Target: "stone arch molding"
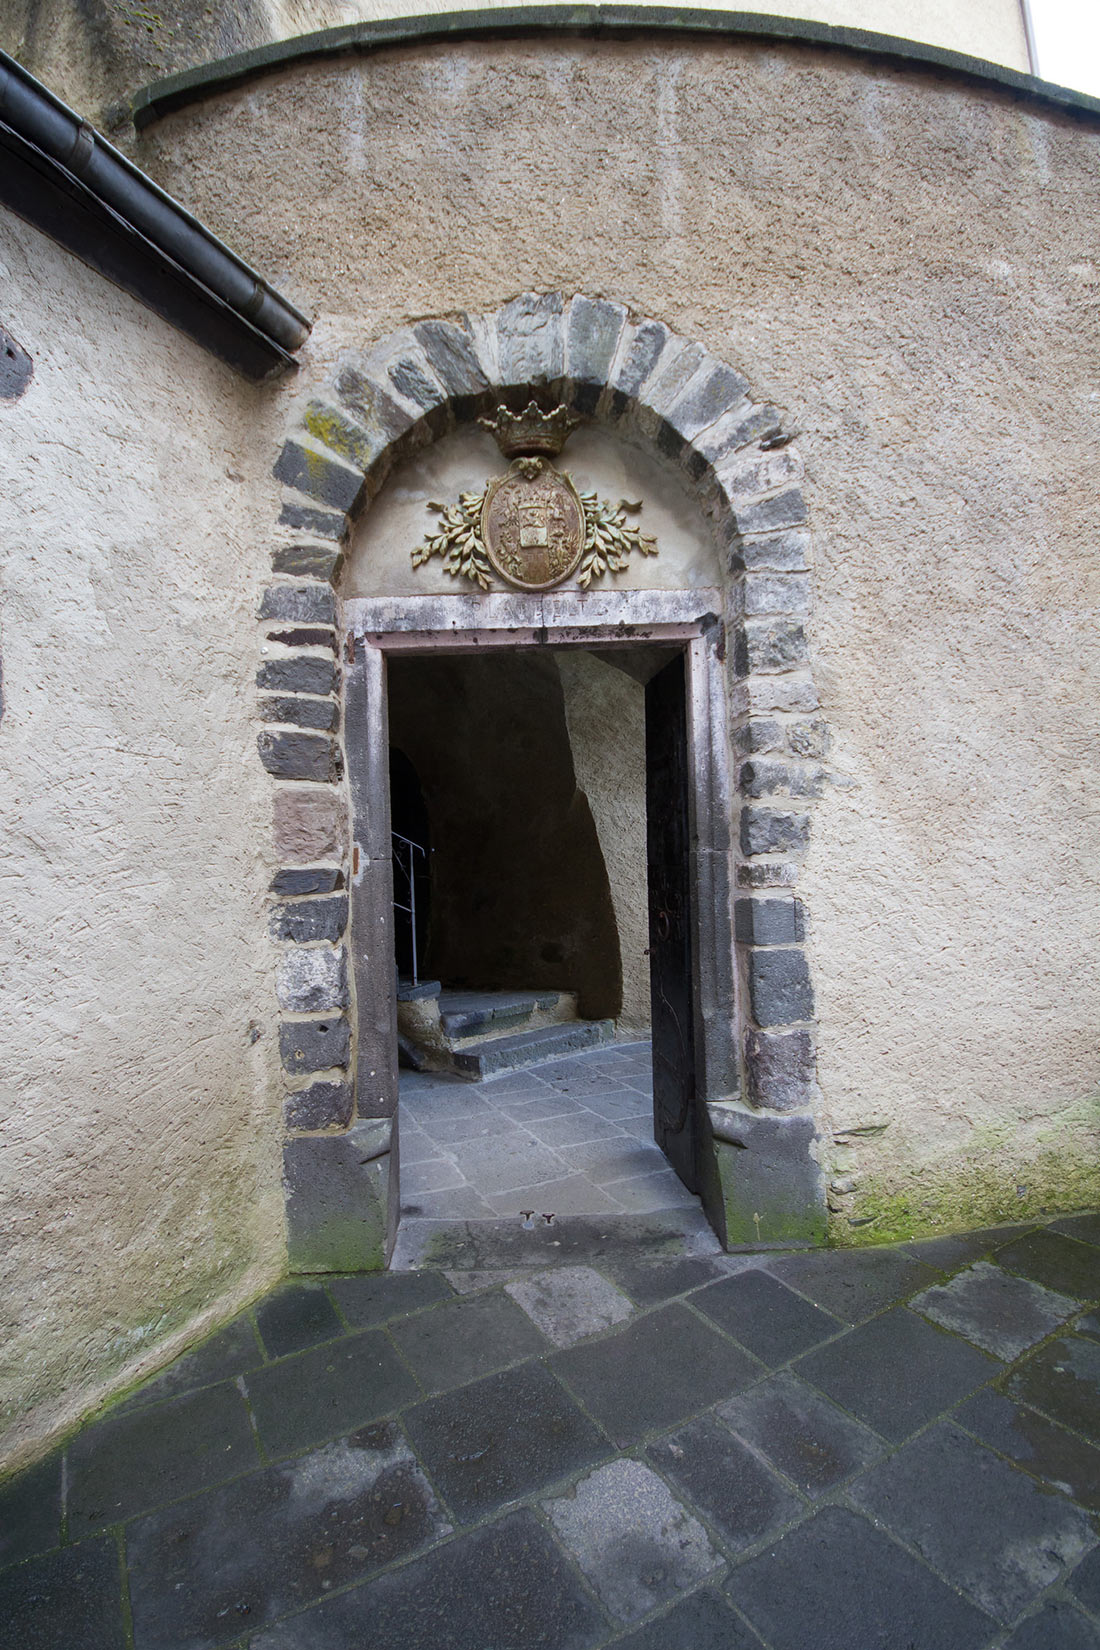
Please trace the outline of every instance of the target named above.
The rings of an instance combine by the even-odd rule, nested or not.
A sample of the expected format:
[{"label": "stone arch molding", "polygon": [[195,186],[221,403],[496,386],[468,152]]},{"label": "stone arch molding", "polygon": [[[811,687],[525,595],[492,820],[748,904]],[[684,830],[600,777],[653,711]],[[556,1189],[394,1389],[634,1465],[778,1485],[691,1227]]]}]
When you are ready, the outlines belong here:
[{"label": "stone arch molding", "polygon": [[[814,1121],[816,1096],[813,992],[804,946],[807,916],[797,888],[814,799],[822,793],[827,736],[810,666],[805,627],[811,604],[811,547],[798,453],[778,408],[755,400],[743,375],[696,343],[607,299],[528,292],[486,315],[427,318],[339,360],[323,387],[300,404],[273,471],[284,489],[272,561],[274,578],[261,600],[260,757],[275,781],[275,839],[283,864],[272,884],[271,935],[279,945],[280,1055],[287,1076],[285,1166],[291,1267],[300,1271],[381,1266],[395,1215],[390,1120],[356,1104],[348,954],[348,799],[341,729],[341,645],[335,589],[349,530],[399,462],[514,393],[552,396],[639,448],[657,452],[684,471],[713,530],[723,572],[730,745],[736,766],[737,819],[731,847],[735,915],[739,1061],[729,1094],[708,1101],[729,1245],[819,1243],[825,1238],[825,1203]],[[359,1003],[358,1014],[380,1015],[384,1005]]]}]

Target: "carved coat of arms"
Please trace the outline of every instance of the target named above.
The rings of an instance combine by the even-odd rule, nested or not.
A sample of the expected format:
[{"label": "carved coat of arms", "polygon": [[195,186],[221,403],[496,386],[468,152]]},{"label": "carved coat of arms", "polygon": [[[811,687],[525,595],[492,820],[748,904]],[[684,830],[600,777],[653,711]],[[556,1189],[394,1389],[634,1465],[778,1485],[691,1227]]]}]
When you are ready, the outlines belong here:
[{"label": "carved coat of arms", "polygon": [[579,494],[571,478],[555,468],[552,462],[579,421],[562,406],[545,413],[533,402],[520,414],[500,406],[495,417],[478,421],[495,437],[504,455],[512,460],[507,473],[490,481],[481,493],[463,493],[455,505],[430,504],[440,516],[439,529],[411,552],[414,568],[439,555],[447,572],[490,590],[494,574],[516,588],[531,591],[550,589],[576,573],[582,589],[607,572],[622,573],[632,552],[650,556],[658,553],[655,540],[627,523],[626,516],[642,507],[624,500],[612,507],[593,494]]}]

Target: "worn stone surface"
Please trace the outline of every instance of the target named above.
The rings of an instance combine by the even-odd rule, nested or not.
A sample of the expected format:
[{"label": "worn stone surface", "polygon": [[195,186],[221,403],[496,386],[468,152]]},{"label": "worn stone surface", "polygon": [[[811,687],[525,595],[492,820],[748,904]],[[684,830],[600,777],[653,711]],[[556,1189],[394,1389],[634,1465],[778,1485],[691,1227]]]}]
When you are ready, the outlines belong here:
[{"label": "worn stone surface", "polygon": [[740,824],[740,844],[745,855],[804,848],[809,840],[809,816],[801,813],[790,813],[773,809],[748,806],[741,809]]},{"label": "worn stone surface", "polygon": [[256,1322],[263,1345],[272,1358],[281,1357],[342,1334],[345,1327],[337,1314],[328,1295],[319,1284],[288,1285],[269,1295],[256,1309]]},{"label": "worn stone surface", "polygon": [[630,1622],[721,1568],[723,1561],[700,1522],[674,1497],[662,1479],[640,1461],[621,1459],[598,1469],[575,1485],[567,1496],[543,1502],[543,1508],[556,1533],[610,1613],[619,1621]]},{"label": "worn stone surface", "polygon": [[841,1324],[762,1270],[752,1268],[700,1290],[693,1300],[693,1305],[770,1367],[778,1366],[841,1331]]},{"label": "worn stone surface", "polygon": [[805,938],[804,908],[800,900],[792,898],[788,899],[769,898],[765,899],[736,899],[735,904],[735,937],[739,942],[764,946],[797,944]]},{"label": "worn stone surface", "polygon": [[727,1246],[735,1248],[818,1244],[825,1231],[825,1198],[823,1177],[815,1153],[816,1139],[813,1121],[809,1116],[755,1113],[742,1105],[712,1105],[708,1108],[722,1190]]},{"label": "worn stone surface", "polygon": [[123,1622],[117,1543],[108,1535],[41,1556],[0,1576],[0,1617],[25,1650],[48,1650],[59,1644],[80,1644],[83,1650],[124,1650],[126,1639]]},{"label": "worn stone surface", "polygon": [[288,1094],[284,1103],[284,1123],[288,1130],[308,1132],[346,1127],[352,1118],[354,1091],[351,1083],[317,1082]]},{"label": "worn stone surface", "polygon": [[809,1020],[814,1017],[814,1000],[805,953],[799,948],[768,950],[752,950],[747,953],[750,1005],[753,1017],[759,1025],[765,1028]]},{"label": "worn stone surface", "polygon": [[348,900],[347,895],[337,895],[329,898],[305,899],[275,907],[270,918],[270,931],[274,939],[302,943],[325,940],[335,942],[341,937],[347,924]]},{"label": "worn stone surface", "polygon": [[1096,1545],[1088,1516],[1061,1497],[1051,1495],[950,1423],[940,1423],[898,1454],[871,1469],[849,1489],[855,1501],[929,1560],[939,1571],[998,1620],[1009,1621]]},{"label": "worn stone surface", "polygon": [[1007,1389],[1012,1395],[1041,1410],[1054,1420],[1083,1434],[1100,1444],[1100,1342],[1070,1335],[1049,1343],[1010,1378]]},{"label": "worn stone surface", "polygon": [[812,1034],[805,1030],[772,1032],[753,1029],[746,1034],[745,1051],[749,1098],[755,1105],[777,1111],[811,1110],[816,1092],[815,1044]]},{"label": "worn stone surface", "polygon": [[338,707],[334,701],[313,700],[288,696],[260,698],[258,707],[261,720],[312,729],[331,731],[336,728],[339,716]]},{"label": "worn stone surface", "polygon": [[312,583],[298,586],[277,584],[269,587],[264,591],[259,610],[260,619],[322,624],[329,626],[335,624],[335,602],[333,593],[327,584]]},{"label": "worn stone surface", "polygon": [[646,1455],[690,1503],[701,1510],[727,1547],[739,1553],[764,1541],[805,1514],[804,1500],[779,1480],[755,1455],[711,1416],[702,1416],[651,1445]]},{"label": "worn stone surface", "polygon": [[1075,1313],[1077,1303],[1027,1280],[1012,1276],[990,1262],[979,1262],[943,1285],[933,1286],[912,1299],[913,1309],[1008,1362],[1055,1330]]},{"label": "worn stone surface", "polygon": [[257,684],[261,689],[283,693],[301,693],[315,695],[331,695],[335,690],[337,678],[335,665],[329,660],[310,655],[295,656],[268,660],[262,663],[257,673]]},{"label": "worn stone surface", "polygon": [[560,1268],[506,1284],[507,1292],[557,1347],[569,1346],[627,1320],[634,1311],[631,1303],[614,1284],[589,1267],[577,1266]]},{"label": "worn stone surface", "polygon": [[257,746],[263,766],[275,777],[281,779],[332,782],[338,779],[342,770],[342,758],[339,746],[332,738],[310,733],[274,733],[265,731],[257,736]]},{"label": "worn stone surface", "polygon": [[546,1349],[546,1340],[528,1316],[524,1315],[511,1300],[500,1294],[494,1293],[445,1304],[391,1325],[389,1333],[426,1393],[461,1385],[502,1366],[514,1363]]},{"label": "worn stone surface", "polygon": [[242,1377],[258,1434],[270,1459],[296,1454],[303,1449],[369,1423],[415,1400],[418,1386],[386,1338],[378,1331],[368,1330],[329,1344],[321,1344],[290,1358],[279,1360]]},{"label": "worn stone surface", "polygon": [[295,896],[331,893],[344,887],[344,874],[340,868],[332,866],[318,866],[306,869],[294,868],[285,868],[276,873],[270,885],[270,892],[283,896]]},{"label": "worn stone surface", "polygon": [[279,1028],[280,1055],[285,1069],[291,1072],[307,1072],[347,1066],[350,1052],[350,1027],[346,1018],[338,1015],[322,1020],[310,1020],[283,1022]]},{"label": "worn stone surface", "polygon": [[780,1371],[740,1396],[718,1406],[716,1412],[725,1425],[762,1454],[806,1495],[821,1496],[880,1457],[886,1449],[881,1439],[789,1371]]},{"label": "worn stone surface", "polygon": [[955,1411],[956,1422],[999,1453],[1009,1457],[1028,1472],[1059,1489],[1095,1513],[1100,1510],[1100,1450],[1033,1410],[987,1388]]},{"label": "worn stone surface", "polygon": [[290,1141],[284,1149],[288,1260],[292,1272],[373,1271],[383,1266],[389,1193],[388,1122],[361,1122],[341,1135],[303,1137]]},{"label": "worn stone surface", "polygon": [[331,793],[314,791],[301,791],[296,788],[277,789],[274,801],[274,840],[277,853],[283,859],[304,862],[318,861],[341,851],[346,833],[346,824],[340,799]]},{"label": "worn stone surface", "polygon": [[277,977],[277,989],[280,1006],[288,1012],[309,1013],[346,1007],[348,1003],[347,954],[345,948],[302,947],[288,951],[280,960]]},{"label": "worn stone surface", "polygon": [[272,571],[301,577],[310,575],[330,582],[340,562],[340,549],[330,545],[303,545],[277,546],[272,553]]}]

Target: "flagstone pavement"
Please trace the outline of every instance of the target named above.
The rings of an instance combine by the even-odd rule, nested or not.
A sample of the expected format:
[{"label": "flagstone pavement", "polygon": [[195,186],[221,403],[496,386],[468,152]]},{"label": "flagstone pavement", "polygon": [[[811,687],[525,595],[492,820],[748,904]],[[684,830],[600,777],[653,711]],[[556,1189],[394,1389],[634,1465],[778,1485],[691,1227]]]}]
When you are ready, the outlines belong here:
[{"label": "flagstone pavement", "polygon": [[609,1220],[580,1216],[517,1234],[513,1253],[457,1242],[443,1267],[286,1284],[70,1438],[66,1447],[0,1488],[0,1643],[35,1650],[597,1650],[1096,1650],[1100,1645],[1100,1215],[871,1250],[736,1255],[687,1253],[675,1219],[660,1211]]}]

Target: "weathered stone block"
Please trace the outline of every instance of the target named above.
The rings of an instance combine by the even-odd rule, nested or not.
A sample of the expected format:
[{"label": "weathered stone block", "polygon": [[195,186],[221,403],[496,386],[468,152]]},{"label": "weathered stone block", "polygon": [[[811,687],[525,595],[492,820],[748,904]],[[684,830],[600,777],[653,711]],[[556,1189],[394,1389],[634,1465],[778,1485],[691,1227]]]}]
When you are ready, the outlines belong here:
[{"label": "weathered stone block", "polygon": [[266,661],[261,665],[256,678],[257,686],[264,690],[285,693],[302,693],[320,696],[334,694],[337,682],[336,667],[332,660],[305,655],[291,658],[283,658]]},{"label": "weathered stone block", "polygon": [[823,777],[820,769],[799,763],[789,763],[758,758],[741,766],[739,783],[742,793],[753,798],[773,796],[784,793],[793,797],[817,798],[822,795]]},{"label": "weathered stone block", "polygon": [[284,1149],[284,1180],[287,1196],[288,1263],[291,1273],[340,1272],[380,1270],[385,1264],[389,1186],[391,1125],[386,1119],[356,1124],[344,1134],[301,1138],[289,1142]]},{"label": "weathered stone block", "polygon": [[761,535],[744,535],[736,531],[729,535],[727,543],[727,562],[731,571],[766,569],[778,571],[805,572],[809,564],[810,537],[807,531],[797,530]]},{"label": "weathered stone block", "polygon": [[371,377],[352,364],[344,364],[336,375],[335,388],[340,401],[356,415],[350,418],[331,405],[317,401],[309,403],[305,417],[306,426],[316,438],[343,455],[363,474],[368,474],[384,459],[389,460],[393,446],[409,432],[416,420],[413,414],[393,401]]},{"label": "weathered stone block", "polygon": [[651,376],[662,353],[672,334],[664,324],[653,320],[644,320],[635,327],[614,379],[614,386],[625,402],[636,396],[642,385]]},{"label": "weathered stone block", "polygon": [[344,888],[344,873],[338,866],[322,865],[305,868],[289,868],[278,871],[270,884],[271,892],[284,896],[300,896],[332,892]]},{"label": "weathered stone block", "polygon": [[691,440],[743,400],[749,386],[743,376],[725,363],[715,362],[707,372],[701,373],[688,383],[666,415],[669,423],[686,439]]},{"label": "weathered stone block", "polygon": [[763,440],[777,437],[780,432],[782,417],[780,410],[768,404],[759,405],[745,401],[733,409],[713,426],[700,433],[696,445],[708,462],[717,465],[723,455]]},{"label": "weathered stone block", "polygon": [[744,595],[744,611],[749,618],[770,614],[792,614],[803,615],[809,612],[811,599],[809,578],[806,574],[770,572],[747,573],[743,583]]},{"label": "weathered stone block", "polygon": [[804,909],[801,901],[792,898],[756,900],[741,898],[735,901],[735,930],[737,942],[765,946],[798,944],[805,938]]},{"label": "weathered stone block", "polygon": [[343,538],[348,526],[346,515],[315,510],[292,502],[283,504],[279,517],[279,523],[298,531],[304,531],[337,542]]},{"label": "weathered stone block", "polygon": [[740,842],[742,851],[748,855],[803,848],[809,840],[810,818],[807,814],[795,814],[763,808],[747,807],[741,809],[740,824]]},{"label": "weathered stone block", "polygon": [[269,619],[283,622],[310,623],[333,626],[335,622],[335,598],[330,586],[319,583],[299,586],[273,585],[264,591],[259,612],[260,619]]},{"label": "weathered stone block", "polygon": [[781,745],[783,737],[783,729],[778,722],[762,719],[752,719],[735,731],[734,740],[738,749],[746,754],[775,749]]},{"label": "weathered stone block", "polygon": [[820,699],[812,677],[806,669],[781,673],[754,672],[743,678],[749,711],[754,714],[767,714],[773,712],[809,712],[820,708]]},{"label": "weathered stone block", "polygon": [[333,1016],[320,1020],[284,1022],[279,1027],[280,1056],[285,1069],[291,1072],[312,1072],[348,1066],[350,1050],[350,1029],[347,1019],[342,1016]]},{"label": "weathered stone block", "polygon": [[544,384],[561,379],[564,369],[563,324],[563,301],[560,293],[536,294],[526,293],[504,305],[496,316],[501,383],[515,385]]},{"label": "weathered stone block", "polygon": [[775,1111],[806,1111],[816,1095],[815,1052],[813,1035],[805,1029],[779,1033],[751,1029],[744,1038],[749,1097],[754,1105]]},{"label": "weathered stone block", "polygon": [[804,498],[800,490],[791,488],[768,499],[755,503],[747,504],[738,510],[738,526],[743,537],[750,534],[770,532],[801,525],[807,521],[807,512]]},{"label": "weathered stone block", "polygon": [[289,574],[293,576],[315,576],[328,582],[333,579],[341,559],[341,552],[337,546],[329,547],[305,545],[277,546],[272,555],[272,567],[275,572]]},{"label": "weathered stone block", "polygon": [[639,399],[645,407],[667,419],[672,408],[707,358],[706,353],[697,343],[673,336],[667,340],[653,372],[642,387]]},{"label": "weathered stone block", "polygon": [[287,1130],[304,1131],[315,1131],[332,1128],[346,1128],[351,1118],[353,1106],[353,1090],[351,1084],[321,1081],[289,1094],[284,1103],[284,1123]]},{"label": "weathered stone block", "polygon": [[749,951],[748,956],[748,981],[752,1016],[758,1025],[764,1028],[811,1020],[814,1012],[813,994],[805,954],[799,949]]},{"label": "weathered stone block", "polygon": [[272,912],[268,927],[274,940],[301,943],[326,940],[335,942],[343,935],[348,919],[348,899],[346,894],[327,898],[307,899],[290,904],[278,906]]},{"label": "weathered stone block", "polygon": [[278,778],[306,781],[336,782],[342,771],[342,755],[336,742],[330,737],[318,734],[263,731],[257,736],[257,745],[261,759],[267,771]]},{"label": "weathered stone block", "polygon": [[786,447],[771,451],[761,451],[759,447],[727,453],[715,464],[715,473],[728,497],[742,501],[754,499],[800,480],[802,473],[801,461],[794,450]]},{"label": "weathered stone block", "polygon": [[708,1107],[722,1189],[728,1249],[821,1245],[826,1241],[827,1222],[824,1177],[814,1155],[816,1134],[812,1117],[801,1115],[777,1116],[760,1115],[741,1105],[713,1103]]},{"label": "weathered stone block", "polygon": [[338,708],[334,700],[309,699],[290,696],[260,699],[259,712],[261,720],[316,730],[332,732],[337,728]]},{"label": "weathered stone block", "polygon": [[277,973],[277,996],[282,1010],[293,1013],[316,1013],[348,1006],[347,954],[343,947],[333,950],[317,947],[295,947],[282,956]]},{"label": "weathered stone block", "polygon": [[286,630],[268,631],[268,641],[288,647],[325,647],[335,654],[336,648],[336,634],[334,629],[326,627],[298,627]]},{"label": "weathered stone block", "polygon": [[452,399],[478,397],[489,389],[489,381],[481,366],[474,342],[468,330],[446,321],[430,320],[414,326],[413,331],[432,370]]},{"label": "weathered stone block", "polygon": [[737,880],[739,886],[749,888],[795,887],[798,879],[798,866],[790,861],[777,859],[738,865]]},{"label": "weathered stone block", "polygon": [[624,306],[578,296],[571,301],[566,322],[565,373],[573,388],[572,401],[583,412],[593,412],[607,379],[627,316]]},{"label": "weathered stone block", "polygon": [[353,469],[313,447],[291,440],[285,444],[274,468],[274,474],[283,484],[318,501],[349,513],[354,511],[363,490],[363,476],[357,469]]},{"label": "weathered stone block", "polygon": [[806,758],[820,758],[826,756],[829,746],[829,734],[827,725],[824,721],[816,720],[809,723],[800,723],[789,726],[786,731],[786,744],[793,754]]},{"label": "weathered stone block", "polygon": [[274,802],[274,843],[279,857],[286,860],[309,863],[343,853],[346,825],[346,811],[341,798],[328,791],[300,791],[296,787],[277,790]]},{"label": "weathered stone block", "polygon": [[776,672],[790,670],[806,663],[808,658],[806,635],[802,623],[792,619],[746,619],[736,634],[735,649],[735,669],[740,676],[753,672]]}]

